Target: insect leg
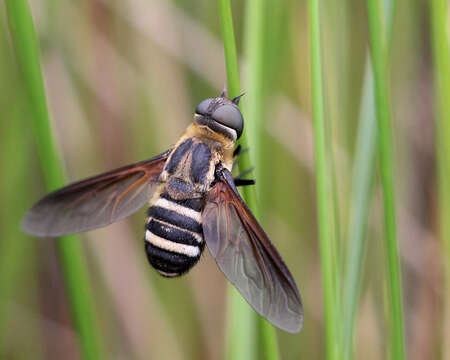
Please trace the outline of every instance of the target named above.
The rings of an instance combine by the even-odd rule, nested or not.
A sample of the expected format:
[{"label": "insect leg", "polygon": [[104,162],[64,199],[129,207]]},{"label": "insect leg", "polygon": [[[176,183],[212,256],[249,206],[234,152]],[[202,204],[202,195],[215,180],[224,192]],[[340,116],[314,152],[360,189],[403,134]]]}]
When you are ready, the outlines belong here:
[{"label": "insect leg", "polygon": [[233,157],[235,157],[239,155],[242,149],[242,146],[239,144],[236,148],[233,153]]},{"label": "insect leg", "polygon": [[[240,155],[248,151],[249,148],[247,146],[247,148],[242,150],[242,146],[239,144],[236,148],[233,153],[233,158],[235,158]],[[236,165],[237,165],[237,161],[233,162],[232,171],[234,170]]]},{"label": "insect leg", "polygon": [[253,185],[255,184],[255,180],[251,179],[245,179],[235,178],[234,180],[233,178],[236,187],[240,186],[244,186]]},{"label": "insect leg", "polygon": [[244,177],[253,171],[254,169],[252,166],[251,168],[243,172],[233,179],[236,186],[242,186],[253,185],[255,184],[255,180],[251,179],[243,179],[243,177]]},{"label": "insect leg", "polygon": [[236,157],[248,151],[249,149],[248,147],[244,149],[241,148],[243,147],[239,144],[236,148],[233,153],[233,157]]},{"label": "insect leg", "polygon": [[243,178],[252,172],[253,172],[254,168],[255,167],[252,167],[248,169],[249,170],[244,171],[234,178],[234,180],[241,179]]}]

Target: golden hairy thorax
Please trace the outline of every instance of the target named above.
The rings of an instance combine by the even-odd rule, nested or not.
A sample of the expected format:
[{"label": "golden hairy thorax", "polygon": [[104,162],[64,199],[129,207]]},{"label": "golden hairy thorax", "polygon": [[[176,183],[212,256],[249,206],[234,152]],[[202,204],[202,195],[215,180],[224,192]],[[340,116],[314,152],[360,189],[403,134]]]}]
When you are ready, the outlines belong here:
[{"label": "golden hairy thorax", "polygon": [[[176,144],[172,152],[168,158],[164,169],[159,178],[161,185],[154,195],[153,200],[157,198],[162,191],[166,191],[175,199],[185,199],[201,197],[210,189],[210,185],[214,180],[216,167],[219,163],[231,171],[233,161],[234,141],[221,134],[213,131],[205,126],[193,123],[186,130]],[[204,158],[193,150],[201,146],[206,151],[208,155]],[[201,174],[201,178],[196,180],[196,174]]]},{"label": "golden hairy thorax", "polygon": [[206,126],[203,126],[196,123],[191,123],[193,124],[189,125],[185,132],[179,140],[176,145],[177,146],[181,143],[188,138],[195,137],[200,137],[213,151],[217,153],[217,161],[221,161],[226,168],[230,171],[232,167],[233,161],[233,154],[235,145],[234,141],[219,133],[213,131]]}]

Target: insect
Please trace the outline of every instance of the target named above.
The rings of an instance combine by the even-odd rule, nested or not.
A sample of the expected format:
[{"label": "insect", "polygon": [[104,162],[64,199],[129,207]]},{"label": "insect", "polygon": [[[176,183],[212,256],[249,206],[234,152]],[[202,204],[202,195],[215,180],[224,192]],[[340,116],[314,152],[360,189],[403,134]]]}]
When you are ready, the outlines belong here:
[{"label": "insect", "polygon": [[55,237],[99,228],[127,217],[149,202],[149,207],[145,230],[145,249],[150,264],[164,277],[176,277],[185,273],[197,263],[206,245],[223,273],[255,310],[275,326],[292,333],[300,332],[303,321],[303,310],[300,295],[290,272],[277,251],[237,191],[236,186],[254,184],[252,180],[233,179],[231,172],[234,158],[240,154],[240,145],[235,149],[236,140],[242,135],[244,122],[238,104],[240,97],[228,99],[224,91],[220,96],[203,100],[196,108],[193,122],[189,126],[173,148],[155,157],[71,184],[44,197],[29,210],[23,219],[22,227],[27,233],[41,237]]}]

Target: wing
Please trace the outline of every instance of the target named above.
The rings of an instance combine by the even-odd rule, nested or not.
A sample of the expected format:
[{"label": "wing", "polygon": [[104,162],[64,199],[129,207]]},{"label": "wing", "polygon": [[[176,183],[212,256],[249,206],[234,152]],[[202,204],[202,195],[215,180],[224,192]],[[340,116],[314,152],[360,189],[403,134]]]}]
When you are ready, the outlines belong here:
[{"label": "wing", "polygon": [[231,175],[228,170],[224,169],[219,172],[219,180],[209,192],[207,198],[207,202],[202,216],[203,232],[209,250],[215,259],[219,267],[231,283],[233,283],[249,304],[261,315],[274,325],[288,332],[295,333],[300,331],[303,323],[303,308],[299,293],[291,274],[275,248],[253,215],[243,201],[236,189]]},{"label": "wing", "polygon": [[47,195],[32,207],[26,214],[22,222],[22,229],[29,234],[42,237],[53,237],[85,231],[105,226],[128,216],[135,212],[151,199],[152,195],[158,184],[158,178],[170,153],[169,151],[147,160],[119,168],[103,174],[77,182]]}]

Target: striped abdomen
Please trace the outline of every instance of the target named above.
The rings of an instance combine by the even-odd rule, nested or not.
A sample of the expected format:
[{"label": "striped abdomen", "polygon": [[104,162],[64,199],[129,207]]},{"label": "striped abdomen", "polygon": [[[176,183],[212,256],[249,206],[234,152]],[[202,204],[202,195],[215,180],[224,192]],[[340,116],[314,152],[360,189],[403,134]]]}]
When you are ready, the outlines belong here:
[{"label": "striped abdomen", "polygon": [[201,211],[203,207],[203,198],[199,198],[176,200],[171,197],[168,192],[164,190],[150,207],[148,213],[149,216],[146,225],[145,244],[147,256],[151,265],[163,276],[172,277],[181,275],[189,270],[199,259],[204,249],[204,244],[201,220]]}]

